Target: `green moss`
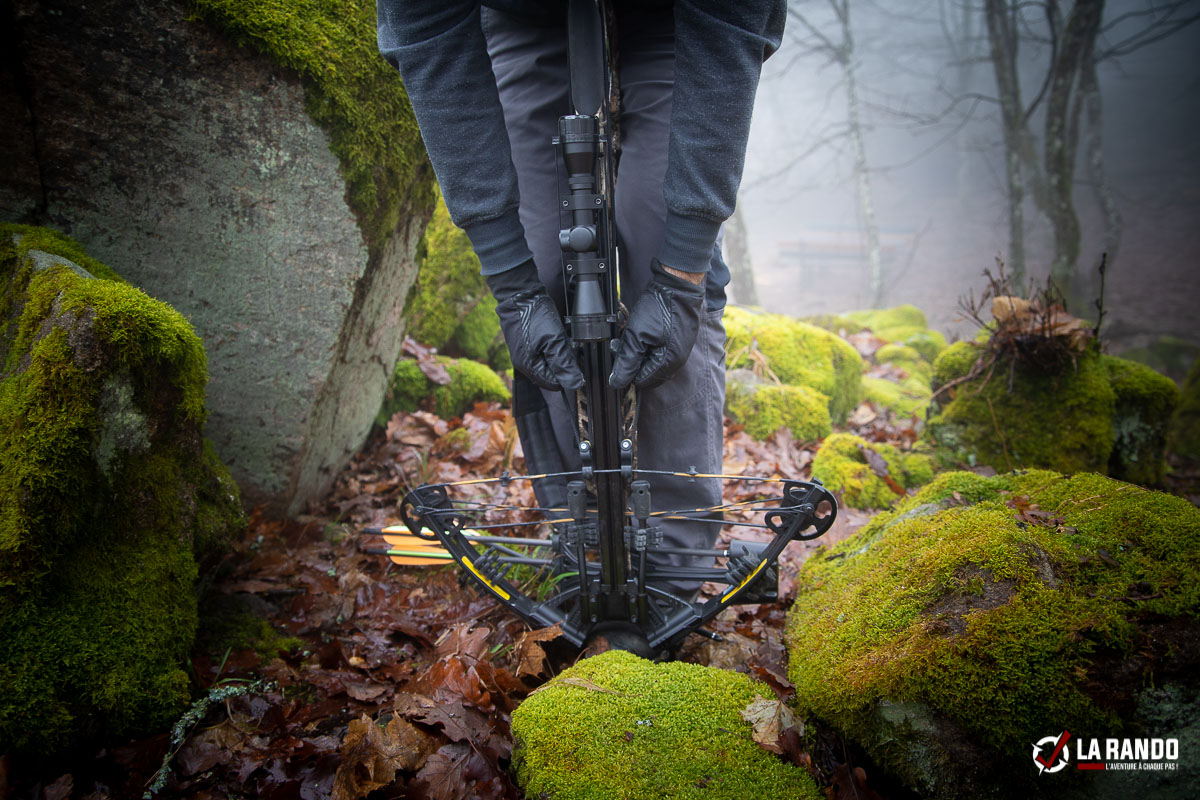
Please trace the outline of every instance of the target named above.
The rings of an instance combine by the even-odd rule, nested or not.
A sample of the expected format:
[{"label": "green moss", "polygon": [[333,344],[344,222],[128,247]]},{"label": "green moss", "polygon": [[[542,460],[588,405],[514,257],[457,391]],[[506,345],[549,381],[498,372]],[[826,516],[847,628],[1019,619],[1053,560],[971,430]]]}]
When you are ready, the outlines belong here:
[{"label": "green moss", "polygon": [[813,461],[812,474],[831,490],[841,493],[844,504],[856,508],[886,508],[894,504],[898,498],[896,492],[872,470],[863,451],[868,448],[882,457],[893,480],[904,490],[928,483],[933,477],[932,461],[927,456],[917,453],[904,453],[889,445],[870,443],[859,437],[846,433],[834,433],[823,442]]},{"label": "green moss", "polygon": [[1154,339],[1149,345],[1125,350],[1118,354],[1121,358],[1137,362],[1148,366],[1181,384],[1185,379],[1192,365],[1200,356],[1200,345],[1172,336],[1162,336]]},{"label": "green moss", "polygon": [[[1057,374],[1019,364],[1012,370],[1012,389],[1010,393],[1008,364],[998,366],[988,374],[951,388],[939,400],[940,412],[930,418],[926,431],[932,440],[960,463],[989,465],[1000,471],[1024,467],[1041,467],[1063,472],[1106,470],[1115,437],[1112,425],[1115,397],[1104,362],[1098,354],[1088,351]],[[966,344],[949,348],[935,363],[935,379],[954,374],[947,362],[956,367],[967,362]]]},{"label": "green moss", "polygon": [[200,623],[196,643],[197,648],[213,654],[217,659],[222,658],[227,651],[254,649],[264,663],[283,654],[303,647],[305,643],[301,638],[285,636],[278,631],[266,620],[254,614],[244,596],[212,595],[205,598],[200,609]]},{"label": "green moss", "polygon": [[631,800],[654,797],[687,798],[817,798],[821,796],[808,773],[774,756],[752,741],[750,725],[739,714],[757,696],[770,696],[770,691],[739,673],[683,663],[654,664],[622,651],[612,651],[577,663],[532,695],[513,712],[514,760],[518,782],[527,796],[558,800]]},{"label": "green moss", "polygon": [[1147,366],[1123,359],[1102,356],[1115,397],[1113,421],[1114,442],[1107,469],[1109,476],[1135,483],[1153,485],[1161,483],[1165,469],[1164,454],[1169,421],[1179,402],[1180,392],[1174,382]]},{"label": "green moss", "polygon": [[743,425],[748,434],[762,442],[781,427],[787,427],[798,441],[812,441],[828,436],[832,429],[827,398],[818,392],[805,386],[783,385],[747,385],[736,382],[727,382],[726,409],[730,417]]},{"label": "green moss", "polygon": [[923,415],[929,403],[930,395],[928,384],[915,378],[910,378],[900,383],[882,378],[863,376],[862,383],[865,399],[875,404],[877,408],[885,408],[903,416]]},{"label": "green moss", "polygon": [[905,327],[927,329],[927,321],[924,312],[910,304],[906,304],[886,309],[880,309],[862,310],[847,312],[844,316],[873,331],[878,335],[881,330]]},{"label": "green moss", "polygon": [[977,343],[965,341],[960,341],[948,347],[933,362],[933,384],[935,388],[968,374],[983,353],[982,347]]},{"label": "green moss", "polygon": [[[244,520],[236,487],[203,443],[205,356],[200,342],[182,316],[122,281],[92,277],[68,261],[80,256],[79,246],[52,232],[0,226],[0,271],[4,276],[4,371],[0,381],[0,638],[0,681],[7,689],[0,703],[0,750],[51,751],[84,738],[155,729],[177,715],[188,699],[188,681],[182,669],[196,627],[196,553],[205,558],[223,547]],[[92,260],[82,259],[94,275],[113,274]],[[47,261],[36,250],[58,256]]]},{"label": "green moss", "polygon": [[[1052,730],[1102,730],[1115,735],[1123,721],[1102,703],[1105,680],[1117,680],[1110,663],[1097,657],[1135,653],[1142,645],[1139,624],[1200,613],[1200,513],[1184,500],[1087,473],[1068,478],[1044,471],[991,478],[963,473],[943,475],[892,512],[876,518],[856,535],[805,562],[797,578],[797,599],[789,616],[787,640],[798,709],[833,724],[864,745],[883,766],[916,785],[912,750],[880,738],[882,711],[897,704],[925,708],[951,740],[965,736],[994,749],[996,760],[1009,770],[1013,756]],[[1062,524],[1025,524],[1006,502],[1015,497],[1060,517]],[[1131,675],[1132,692],[1152,677]],[[919,734],[936,737],[937,729],[929,728]],[[1143,598],[1129,603],[1131,592]]]},{"label": "green moss", "polygon": [[[405,316],[409,323],[409,335],[423,344],[441,349],[449,342],[469,312],[490,295],[480,271],[480,264],[465,233],[454,225],[439,195],[432,219],[426,229],[418,252],[420,263],[417,280],[407,300]],[[478,357],[471,353],[463,353],[472,357]]]},{"label": "green moss", "polygon": [[859,332],[864,329],[862,325],[846,316],[840,315],[826,315],[804,316],[799,320],[839,335],[844,334],[848,335]]},{"label": "green moss", "polygon": [[496,300],[489,295],[484,298],[469,312],[456,329],[452,338],[453,349],[462,355],[477,361],[486,363],[498,372],[512,369],[511,358],[500,327],[499,319],[496,313]]},{"label": "green moss", "polygon": [[893,341],[915,349],[927,362],[932,363],[942,351],[946,349],[947,343],[943,334],[935,330],[925,329],[912,332]]},{"label": "green moss", "polygon": [[1183,387],[1180,401],[1170,423],[1168,447],[1171,451],[1189,460],[1200,461],[1200,358],[1197,358],[1186,378]]},{"label": "green moss", "polygon": [[450,377],[450,384],[437,385],[423,374],[413,359],[400,360],[394,371],[377,422],[382,426],[398,411],[412,412],[422,407],[424,401],[429,398],[429,407],[437,416],[448,419],[470,411],[476,402],[508,402],[511,398],[509,391],[500,377],[487,366],[467,359],[454,359],[438,355],[437,361],[445,366]]},{"label": "green moss", "polygon": [[727,365],[729,369],[756,367],[755,351],[764,357],[767,365],[783,383],[807,387],[827,396],[830,418],[836,424],[842,423],[861,398],[862,359],[848,343],[827,331],[781,315],[757,313],[731,306],[725,313]]},{"label": "green moss", "polygon": [[888,363],[907,364],[920,362],[924,359],[916,349],[904,344],[891,343],[881,346],[874,354],[875,360],[879,363]]},{"label": "green moss", "polygon": [[404,213],[426,214],[433,207],[433,180],[413,113],[398,73],[379,56],[376,43],[376,14],[374,4],[329,0],[255,0],[196,0],[196,8],[207,20],[231,34],[240,43],[251,46],[300,76],[306,90],[308,114],[330,135],[330,149],[338,157],[347,185],[346,200],[357,216],[368,245],[382,242],[396,229]]}]

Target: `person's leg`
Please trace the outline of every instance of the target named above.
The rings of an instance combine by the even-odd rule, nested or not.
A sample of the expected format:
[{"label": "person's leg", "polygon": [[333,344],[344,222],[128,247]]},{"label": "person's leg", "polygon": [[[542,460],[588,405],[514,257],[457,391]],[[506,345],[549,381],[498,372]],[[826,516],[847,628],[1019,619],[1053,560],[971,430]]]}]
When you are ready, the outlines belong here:
[{"label": "person's leg", "polygon": [[[541,279],[560,309],[565,310],[561,252],[558,237],[560,222],[558,207],[560,184],[552,139],[557,133],[558,118],[570,112],[566,34],[565,26],[535,26],[490,9],[483,8],[482,22],[505,116],[520,193],[519,215]],[[528,382],[517,381],[514,387],[514,413],[523,415],[518,421],[529,470],[535,474],[559,468],[578,471],[580,464],[574,441],[574,410],[569,410],[562,394],[540,390]],[[553,486],[538,482],[539,503],[557,507],[565,504],[565,481],[555,481]],[[546,446],[552,438],[558,451],[555,457],[539,460],[534,439]],[[550,431],[537,421],[546,419],[537,413],[543,404],[548,408]]]},{"label": "person's leg", "polygon": [[[621,240],[622,300],[631,309],[650,279],[649,265],[662,243],[666,212],[663,188],[669,140],[674,63],[673,19],[669,8],[665,14],[632,11],[617,20],[621,99],[621,151],[615,197],[618,230]],[[693,353],[682,368],[661,386],[640,393],[638,440],[638,465],[640,469],[719,474],[722,460],[724,384],[724,331],[721,320],[724,297],[721,265],[709,279],[713,284]],[[721,503],[721,480],[650,476],[653,509],[695,509]],[[721,528],[713,523],[663,520],[665,543],[677,547],[711,547]],[[695,592],[699,584],[673,584],[680,593]],[[708,564],[693,560],[688,565]]]}]

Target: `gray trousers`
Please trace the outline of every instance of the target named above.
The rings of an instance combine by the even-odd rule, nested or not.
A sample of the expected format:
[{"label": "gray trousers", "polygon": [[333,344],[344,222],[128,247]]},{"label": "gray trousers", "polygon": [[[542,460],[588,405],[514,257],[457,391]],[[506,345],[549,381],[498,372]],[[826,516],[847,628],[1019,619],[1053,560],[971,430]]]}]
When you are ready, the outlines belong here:
[{"label": "gray trousers", "polygon": [[[565,28],[529,26],[501,13],[484,8],[483,26],[506,120],[521,197],[519,213],[539,274],[560,307],[564,307],[558,204],[560,190],[552,141],[559,117],[570,112]],[[621,151],[614,198],[620,253],[622,303],[631,309],[651,278],[649,265],[662,242],[666,213],[663,180],[666,171],[674,68],[674,35],[671,8],[663,13],[632,11],[618,19]],[[692,354],[686,364],[662,386],[640,393],[638,437],[639,469],[718,474],[722,463],[725,335],[721,319],[728,272],[714,247],[714,271],[710,272],[707,307]],[[721,503],[720,480],[649,476],[654,510],[703,508]],[[574,417],[560,394],[545,392],[563,465],[570,471],[581,468],[574,444]],[[667,545],[710,548],[721,529],[716,523],[664,520],[663,524]],[[674,584],[678,591],[694,590],[698,584]]]}]

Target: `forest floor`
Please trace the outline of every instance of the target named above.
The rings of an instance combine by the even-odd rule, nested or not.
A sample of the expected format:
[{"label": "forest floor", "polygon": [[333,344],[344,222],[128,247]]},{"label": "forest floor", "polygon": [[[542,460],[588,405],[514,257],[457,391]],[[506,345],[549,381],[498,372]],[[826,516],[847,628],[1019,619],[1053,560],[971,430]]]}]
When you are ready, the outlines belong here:
[{"label": "forest floor", "polygon": [[[385,556],[363,552],[374,541],[359,534],[364,528],[396,522],[396,506],[407,489],[419,483],[496,476],[504,467],[519,475],[524,463],[508,410],[481,404],[462,418],[446,422],[426,412],[396,415],[342,473],[327,504],[296,520],[269,520],[257,512],[202,607],[202,618],[233,612],[268,622],[239,646],[222,645],[220,631],[202,629],[191,666],[203,700],[173,731],[75,758],[20,795],[42,800],[136,798],[154,789],[154,797],[294,799],[521,798],[508,770],[511,754],[510,713],[526,696],[558,671],[584,655],[551,630],[532,631],[507,609],[463,583],[453,567],[397,567]],[[782,700],[790,695],[782,633],[798,566],[818,547],[849,537],[870,515],[843,507],[832,529],[818,541],[791,543],[781,558],[780,603],[731,607],[707,626],[724,641],[690,636],[676,657],[684,661],[746,672],[770,686]],[[735,426],[727,426],[724,467],[733,473],[807,478],[816,443],[794,441],[785,431],[758,443]],[[823,734],[790,755],[836,796],[876,797],[857,761],[837,738]],[[916,421],[887,419],[865,403],[852,418],[851,430],[870,439],[908,445],[916,438]]]}]

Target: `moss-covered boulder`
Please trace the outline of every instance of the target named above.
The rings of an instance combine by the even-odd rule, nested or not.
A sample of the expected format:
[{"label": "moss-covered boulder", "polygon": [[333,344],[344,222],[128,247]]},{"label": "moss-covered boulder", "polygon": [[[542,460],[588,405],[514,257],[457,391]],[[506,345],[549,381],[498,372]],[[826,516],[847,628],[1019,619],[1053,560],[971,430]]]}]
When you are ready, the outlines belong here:
[{"label": "moss-covered boulder", "polygon": [[999,359],[989,368],[982,369],[990,356],[984,343],[959,342],[945,350],[933,364],[933,383],[936,388],[968,376],[979,363],[978,376],[947,388],[938,398],[927,429],[932,440],[960,463],[989,465],[1000,471],[1025,467],[1046,468],[1061,472],[1095,471],[1139,483],[1156,483],[1161,480],[1167,424],[1178,400],[1178,391],[1169,379],[1140,364],[1102,355],[1091,347],[1058,370]]},{"label": "moss-covered boulder", "polygon": [[[906,490],[926,484],[934,478],[932,459],[924,454],[903,452],[888,444],[872,443],[848,433],[836,433],[825,439],[813,460],[812,475],[832,491],[839,493],[844,503],[850,507],[864,509],[879,509],[891,507]],[[881,464],[887,477],[879,474]]]},{"label": "moss-covered boulder", "polygon": [[205,416],[206,359],[201,343],[183,316],[121,280],[70,241],[43,229],[0,226],[0,362],[0,642],[0,752],[50,752],[78,742],[166,728],[188,703],[190,682],[185,669],[196,626],[197,561],[216,556],[244,523],[237,487],[201,435]]},{"label": "moss-covered boulder", "polygon": [[806,387],[826,396],[830,417],[835,424],[842,423],[861,398],[862,359],[850,344],[828,331],[782,315],[755,312],[730,306],[723,315],[727,336],[726,348],[728,369],[754,369],[765,373],[767,369],[784,384]]},{"label": "moss-covered boulder", "polygon": [[947,345],[945,338],[939,331],[928,329],[925,313],[916,307],[908,304],[887,309],[864,310],[848,312],[843,316],[887,342],[912,347],[927,361],[932,362]]},{"label": "moss-covered boulder", "polygon": [[[1067,729],[1079,737],[1184,735],[1197,718],[1196,690],[1200,680],[1200,511],[1181,499],[1088,473],[1070,477],[1039,471],[988,478],[963,472],[945,473],[917,494],[830,550],[818,552],[801,567],[786,634],[798,710],[838,728],[919,796],[931,798],[1061,796],[1074,788],[1082,796],[1101,796],[1105,781],[1079,786],[1085,773],[1056,775],[1053,785],[1037,775],[1029,744]],[[1172,778],[1187,786],[1200,779],[1200,764],[1189,759]]]},{"label": "moss-covered boulder", "polygon": [[740,800],[748,798],[816,799],[822,797],[807,772],[781,760],[752,741],[752,727],[740,714],[758,696],[772,696],[768,687],[758,685],[741,673],[682,663],[655,664],[622,651],[613,651],[576,663],[529,697],[513,712],[514,760],[518,782],[527,797],[554,800],[638,800],[655,797]]},{"label": "moss-covered boulder", "polygon": [[496,304],[480,272],[480,264],[465,233],[454,225],[440,196],[432,218],[426,229],[418,251],[420,265],[417,279],[406,303],[405,315],[409,322],[409,334],[418,342],[448,355],[465,357],[488,364],[497,370],[511,369],[512,365],[495,310]]},{"label": "moss-covered boulder", "polygon": [[748,434],[759,440],[765,440],[782,427],[786,427],[797,441],[812,441],[828,436],[832,429],[827,397],[806,386],[767,383],[758,378],[749,370],[735,370],[726,373],[726,413],[735,421],[741,423]]},{"label": "moss-covered boulder", "polygon": [[1183,386],[1181,400],[1170,422],[1168,448],[1174,453],[1187,460],[1200,462],[1200,358],[1197,358],[1186,378]]},{"label": "moss-covered boulder", "polygon": [[422,371],[416,360],[404,359],[397,364],[384,403],[377,417],[377,424],[385,425],[392,415],[400,411],[411,412],[424,407],[446,420],[471,410],[476,402],[509,402],[511,395],[503,380],[486,365],[467,359],[455,359],[437,355],[435,359],[445,370],[450,382],[444,384],[435,382]]},{"label": "moss-covered boulder", "polygon": [[1184,382],[1193,364],[1200,356],[1200,344],[1173,336],[1166,335],[1157,337],[1146,344],[1121,350],[1115,354],[1124,359],[1134,361],[1152,368],[1156,371],[1166,375],[1180,385]]},{"label": "moss-covered boulder", "polygon": [[890,369],[870,370],[863,378],[864,396],[878,407],[883,407],[904,416],[923,416],[931,398],[931,379],[933,370],[930,361],[917,349],[909,345],[889,343],[876,350],[873,357],[879,367],[890,367]]},{"label": "moss-covered boulder", "polygon": [[37,0],[15,0],[6,6],[6,74],[37,77],[1,80],[0,218],[44,224],[65,231],[139,287],[185,314],[205,344],[210,368],[207,432],[251,502],[270,501],[272,511],[296,512],[328,488],[371,429],[404,336],[403,302],[416,274],[415,250],[433,207],[433,177],[400,77],[377,53],[374,4],[321,0],[166,0],[159,2],[93,0],[67,13]]},{"label": "moss-covered boulder", "polygon": [[1179,404],[1180,391],[1173,381],[1148,366],[1124,359],[1104,356],[1103,360],[1114,395],[1114,414],[1112,420],[1114,440],[1107,471],[1110,476],[1134,483],[1152,485],[1161,483],[1165,468],[1164,454],[1171,416]]}]

